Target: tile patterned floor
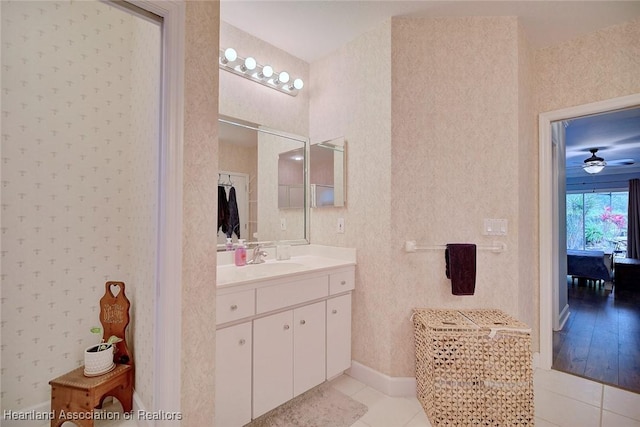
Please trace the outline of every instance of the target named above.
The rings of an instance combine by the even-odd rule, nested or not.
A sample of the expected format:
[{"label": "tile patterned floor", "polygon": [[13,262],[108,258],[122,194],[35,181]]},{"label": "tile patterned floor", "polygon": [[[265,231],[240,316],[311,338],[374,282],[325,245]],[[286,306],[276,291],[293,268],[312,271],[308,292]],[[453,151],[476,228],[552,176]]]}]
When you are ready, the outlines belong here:
[{"label": "tile patterned floor", "polygon": [[[535,426],[543,427],[640,427],[640,395],[591,381],[575,376],[556,371],[536,370],[534,377],[535,411]],[[395,398],[386,396],[350,377],[344,375],[333,381],[335,388],[368,406],[370,410],[351,427],[430,427],[430,423],[416,398]]]},{"label": "tile patterned floor", "polygon": [[[534,376],[535,410],[535,426],[542,427],[640,427],[640,395],[553,370],[547,371],[537,369]],[[368,412],[351,427],[431,427],[430,423],[417,399],[404,397],[389,397],[344,374],[331,382],[332,386],[343,393],[368,406]],[[95,427],[137,427],[134,421],[97,421]]]}]

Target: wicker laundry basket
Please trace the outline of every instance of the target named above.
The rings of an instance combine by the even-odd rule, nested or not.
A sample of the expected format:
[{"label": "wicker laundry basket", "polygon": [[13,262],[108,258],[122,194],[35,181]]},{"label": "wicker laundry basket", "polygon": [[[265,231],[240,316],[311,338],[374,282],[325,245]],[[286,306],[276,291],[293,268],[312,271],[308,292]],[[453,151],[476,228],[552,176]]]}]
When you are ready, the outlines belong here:
[{"label": "wicker laundry basket", "polygon": [[417,396],[433,426],[534,426],[533,393],[533,375],[531,359],[530,328],[499,310],[455,310],[415,309],[413,315],[415,337]]}]

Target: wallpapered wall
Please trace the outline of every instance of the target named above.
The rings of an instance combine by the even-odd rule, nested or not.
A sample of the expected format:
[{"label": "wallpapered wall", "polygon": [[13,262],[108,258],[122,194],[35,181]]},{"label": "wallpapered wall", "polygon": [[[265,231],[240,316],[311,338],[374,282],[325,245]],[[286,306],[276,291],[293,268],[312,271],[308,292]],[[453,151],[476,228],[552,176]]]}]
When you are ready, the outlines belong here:
[{"label": "wallpapered wall", "polygon": [[538,193],[531,187],[537,183],[538,166],[537,117],[535,107],[535,100],[534,55],[532,47],[528,44],[522,25],[518,25],[518,141],[518,211],[518,271],[521,279],[518,284],[518,318],[532,327],[532,347],[535,352],[539,349],[539,289],[535,284],[539,283],[538,248],[538,216],[534,214],[538,208]]},{"label": "wallpapered wall", "polygon": [[128,165],[132,175],[127,185],[129,190],[128,207],[128,231],[129,247],[128,258],[130,263],[129,282],[129,293],[132,297],[132,313],[130,332],[133,336],[132,343],[136,366],[135,390],[146,409],[152,408],[155,349],[154,345],[155,329],[155,274],[157,239],[158,194],[159,134],[158,119],[160,115],[160,106],[158,92],[160,84],[161,50],[161,33],[158,25],[140,19],[131,18],[132,34],[129,42],[131,55],[130,110],[130,144],[124,150],[129,152]]},{"label": "wallpapered wall", "polygon": [[[312,212],[312,241],[358,248],[357,282],[354,300],[353,355],[355,360],[391,376],[414,376],[413,332],[409,318],[413,307],[496,307],[517,315],[517,268],[515,261],[517,242],[516,190],[518,144],[517,135],[517,20],[513,18],[396,19],[355,40],[311,68],[312,86],[335,80],[338,73],[345,84],[311,99],[311,140],[343,134],[348,142],[348,200],[346,209],[332,212]],[[445,277],[443,251],[406,254],[402,249],[403,241],[416,239],[432,246],[458,240],[487,244],[491,241],[482,234],[482,220],[486,217],[508,218],[512,227],[507,240],[510,250],[502,255],[479,251],[476,295],[472,297],[452,297],[449,279]],[[345,215],[345,235],[334,233],[335,215]],[[495,154],[510,161],[487,168]],[[376,88],[364,94],[357,81]],[[376,192],[376,204],[369,203],[367,195]],[[375,48],[378,55],[370,57],[364,53]],[[496,126],[494,117],[500,117],[500,126]],[[373,70],[362,76],[360,70]],[[505,272],[498,278],[495,271]]]},{"label": "wallpapered wall", "polygon": [[[46,402],[49,398],[49,380],[82,364],[84,348],[98,340],[88,329],[99,324],[99,302],[106,280],[124,280],[132,306],[132,322],[128,331],[137,363],[136,390],[147,406],[152,401],[153,299],[157,156],[157,105],[141,104],[158,89],[158,59],[153,56],[153,44],[159,48],[159,27],[99,2],[2,2],[2,10],[2,219],[2,408],[19,409]],[[130,76],[132,66],[141,70],[137,78]]]},{"label": "wallpapered wall", "polygon": [[[392,258],[396,270],[392,281],[399,303],[393,307],[388,327],[404,343],[395,350],[391,376],[410,376],[414,371],[413,327],[406,319],[414,307],[454,308],[497,308],[518,318],[518,288],[521,284],[517,261],[519,249],[518,216],[518,179],[520,172],[518,165],[518,19],[514,17],[468,17],[431,19],[393,19],[393,156],[392,179],[395,188],[410,189],[410,198],[404,190],[392,192],[393,218],[393,234],[400,242],[414,239],[432,246],[462,241],[490,247],[494,240],[506,243],[508,250],[499,254],[484,250],[477,251],[475,295],[462,297],[452,295],[451,282],[445,275],[444,250],[412,254],[396,251]],[[509,222],[507,236],[483,236],[483,218],[505,218]],[[535,181],[531,180],[528,193],[535,192]],[[422,73],[411,76],[416,66]]]},{"label": "wallpapered wall", "polygon": [[[219,3],[215,1],[189,1],[181,4],[184,8],[185,29],[184,46],[184,110],[182,196],[182,262],[180,359],[181,363],[179,391],[180,409],[184,415],[181,426],[209,426],[214,416],[215,398],[215,340],[202,339],[212,335],[211,325],[215,322],[216,233],[217,203],[216,193],[218,148],[218,123],[215,119],[218,115],[218,73],[216,48],[219,38]],[[162,372],[169,377],[179,374],[175,372]]]},{"label": "wallpapered wall", "polygon": [[545,112],[636,93],[640,92],[640,74],[638,70],[638,59],[640,55],[640,46],[637,42],[640,37],[640,17],[631,21],[602,29],[593,33],[568,41],[559,45],[535,51],[535,62],[538,112]]},{"label": "wallpapered wall", "polygon": [[[311,239],[313,243],[357,248],[356,286],[353,300],[352,359],[389,375],[396,349],[407,344],[393,337],[391,325],[397,321],[408,321],[408,315],[394,320],[390,315],[405,293],[405,283],[398,286],[393,283],[394,270],[407,268],[404,263],[396,266],[389,262],[393,252],[399,250],[400,242],[392,234],[392,190],[412,198],[412,189],[392,185],[392,71],[391,66],[392,56],[391,22],[386,22],[349,43],[330,55],[312,64],[310,86],[315,89],[310,104],[310,137],[313,142],[331,139],[343,135],[347,143],[347,208],[311,209]],[[336,234],[337,217],[345,218],[345,234]],[[416,224],[419,218],[415,215],[410,222]]]},{"label": "wallpapered wall", "polygon": [[[545,111],[640,92],[640,76],[637,72],[640,20],[610,27],[551,48],[533,51],[528,45],[515,17],[497,18],[465,18],[409,20],[394,18],[393,49],[387,53],[385,35],[387,24],[359,38],[311,66],[311,88],[328,81],[337,82],[333,87],[317,91],[310,104],[310,134],[312,141],[343,133],[349,144],[349,195],[347,209],[312,212],[312,242],[358,247],[358,277],[354,300],[354,359],[392,376],[412,376],[412,337],[407,318],[412,306],[442,307],[497,306],[532,324],[534,349],[538,343],[537,176],[537,111]],[[473,298],[452,298],[447,287],[441,253],[408,255],[402,252],[402,241],[414,237],[436,245],[456,238],[488,240],[478,232],[483,217],[499,215],[509,219],[508,252],[502,255],[480,252],[477,292]],[[370,91],[370,98],[363,97],[349,75],[376,68],[355,64],[351,58],[367,62],[367,48],[378,52],[376,66],[383,67],[386,60],[395,65],[391,78],[394,95],[393,118],[393,165],[386,165],[389,148],[382,135],[380,114],[365,111],[368,105],[376,105],[382,114],[386,107],[381,87]],[[360,204],[359,193],[371,188],[365,178],[374,183],[381,200],[367,206]],[[333,232],[336,216],[345,216],[346,234],[337,235]],[[362,237],[366,230],[372,230],[386,245],[380,247]],[[393,215],[395,237],[382,236],[390,223],[387,215]],[[474,52],[475,32],[484,30],[482,46]],[[380,85],[381,79],[367,79],[368,73],[361,78],[362,84]],[[379,132],[375,137],[363,138],[367,125]],[[393,212],[388,212],[387,193],[394,196]],[[360,163],[360,158],[376,164],[375,172]],[[416,60],[424,59],[420,73],[415,74]],[[389,266],[390,273],[376,265]],[[474,187],[483,184],[487,192]],[[371,248],[383,249],[377,254]]]}]

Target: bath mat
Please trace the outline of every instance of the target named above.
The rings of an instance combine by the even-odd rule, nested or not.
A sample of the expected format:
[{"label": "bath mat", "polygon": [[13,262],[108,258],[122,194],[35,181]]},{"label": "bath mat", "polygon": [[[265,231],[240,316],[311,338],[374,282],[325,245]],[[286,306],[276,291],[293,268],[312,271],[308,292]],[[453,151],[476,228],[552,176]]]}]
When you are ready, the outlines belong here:
[{"label": "bath mat", "polygon": [[261,416],[245,426],[246,427],[349,427],[353,424],[367,412],[367,406],[334,389],[329,383],[323,383],[286,403]]}]

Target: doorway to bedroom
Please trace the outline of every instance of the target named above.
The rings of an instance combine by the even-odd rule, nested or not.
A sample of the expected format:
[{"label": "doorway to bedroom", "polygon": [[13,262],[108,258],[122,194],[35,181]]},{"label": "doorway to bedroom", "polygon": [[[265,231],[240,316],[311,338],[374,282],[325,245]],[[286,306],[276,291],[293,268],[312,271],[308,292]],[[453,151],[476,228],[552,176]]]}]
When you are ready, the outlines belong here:
[{"label": "doorway to bedroom", "polygon": [[640,132],[640,108],[624,108],[563,119],[551,123],[556,166],[558,233],[556,242],[558,246],[558,281],[557,304],[559,316],[553,327],[551,368],[640,393],[640,293],[615,285],[615,264],[627,257],[626,245],[629,219],[628,215],[630,180],[640,178],[640,146],[635,141]]}]

